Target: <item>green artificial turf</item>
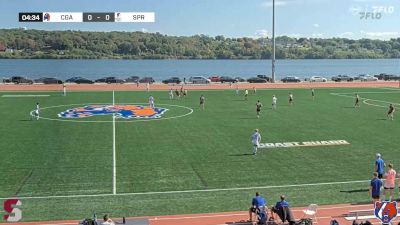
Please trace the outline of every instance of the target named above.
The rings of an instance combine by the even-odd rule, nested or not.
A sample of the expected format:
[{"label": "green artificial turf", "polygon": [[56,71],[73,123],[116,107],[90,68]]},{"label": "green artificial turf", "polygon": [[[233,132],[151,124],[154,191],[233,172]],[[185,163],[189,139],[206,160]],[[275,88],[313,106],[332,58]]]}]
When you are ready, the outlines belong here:
[{"label": "green artificial turf", "polygon": [[[281,194],[287,194],[292,205],[322,204],[369,201],[367,182],[302,186],[308,184],[370,180],[373,171],[375,153],[380,152],[386,161],[399,165],[399,120],[390,121],[386,119],[388,102],[400,103],[400,89],[316,89],[316,99],[312,100],[310,90],[259,90],[245,101],[242,95],[237,96],[234,90],[216,91],[190,91],[185,99],[168,100],[168,91],[138,92],[115,92],[115,103],[145,103],[150,93],[156,98],[156,105],[169,109],[162,117],[167,119],[130,122],[136,119],[117,119],[115,124],[116,150],[117,196],[101,196],[113,192],[113,124],[111,115],[77,119],[47,120],[30,120],[29,113],[38,101],[42,107],[41,116],[51,119],[58,119],[57,114],[68,109],[93,103],[112,103],[112,92],[70,92],[65,98],[58,92],[1,92],[0,95],[34,94],[49,94],[51,97],[26,97],[10,98],[0,97],[0,155],[0,197],[4,198],[16,195],[22,198],[23,220],[81,219],[94,213],[108,213],[114,217],[214,212],[247,209],[255,191],[260,191],[266,198],[269,204],[273,204]],[[253,157],[250,136],[256,127],[260,130],[263,142],[290,142],[340,140],[347,140],[351,145],[270,149],[260,149],[258,155]],[[370,105],[362,103],[360,108],[353,108],[355,91]],[[255,113],[255,104],[258,99],[263,105],[261,117],[257,119]],[[273,111],[270,107],[273,93],[278,97],[278,109]],[[202,93],[206,98],[205,110],[199,109],[199,98]],[[294,105],[290,106],[287,100],[289,92],[294,94]],[[194,112],[184,117],[172,118],[190,113],[192,108]],[[201,190],[183,193],[177,192],[187,190]],[[23,199],[27,196],[44,198]],[[50,198],[45,196],[72,196]],[[88,123],[67,121],[93,121]],[[337,96],[330,93],[342,93]],[[233,188],[249,188],[237,190]]]}]

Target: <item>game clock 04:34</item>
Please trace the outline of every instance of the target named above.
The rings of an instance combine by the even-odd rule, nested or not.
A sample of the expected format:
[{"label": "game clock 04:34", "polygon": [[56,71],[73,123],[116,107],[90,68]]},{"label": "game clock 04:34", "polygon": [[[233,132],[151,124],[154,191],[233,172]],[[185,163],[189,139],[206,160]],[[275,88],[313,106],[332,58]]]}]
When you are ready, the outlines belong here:
[{"label": "game clock 04:34", "polygon": [[19,22],[43,22],[43,13],[35,13],[29,12],[31,13],[19,13]]}]

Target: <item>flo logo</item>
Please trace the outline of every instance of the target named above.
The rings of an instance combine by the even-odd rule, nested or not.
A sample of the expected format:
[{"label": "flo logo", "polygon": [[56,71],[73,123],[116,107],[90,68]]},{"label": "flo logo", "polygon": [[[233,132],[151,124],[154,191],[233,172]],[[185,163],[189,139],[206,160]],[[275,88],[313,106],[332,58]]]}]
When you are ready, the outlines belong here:
[{"label": "flo logo", "polygon": [[16,207],[18,207],[22,205],[22,202],[18,199],[8,199],[4,201],[3,207],[7,214],[3,216],[4,220],[5,220],[8,222],[17,222],[21,220],[22,218],[22,210]]},{"label": "flo logo", "polygon": [[382,202],[376,202],[375,205],[375,209],[374,211],[377,218],[382,221],[382,224],[390,224],[390,222],[396,218],[398,213],[397,204],[397,202],[393,201],[394,202],[384,201]]},{"label": "flo logo", "polygon": [[157,107],[152,108],[147,106],[135,105],[86,105],[86,106],[69,109],[65,111],[58,114],[59,117],[64,118],[82,118],[101,115],[110,115],[115,114],[116,118],[122,118],[126,119],[137,118],[160,118],[163,113],[165,113],[168,109]]}]

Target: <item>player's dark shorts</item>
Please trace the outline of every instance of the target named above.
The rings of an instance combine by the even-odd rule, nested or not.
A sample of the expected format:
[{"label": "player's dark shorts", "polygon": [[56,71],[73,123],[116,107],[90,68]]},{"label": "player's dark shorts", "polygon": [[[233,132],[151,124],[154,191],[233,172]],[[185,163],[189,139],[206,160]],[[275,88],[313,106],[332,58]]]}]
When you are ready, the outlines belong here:
[{"label": "player's dark shorts", "polygon": [[392,190],[395,188],[393,187],[384,187],[385,190],[389,189]]},{"label": "player's dark shorts", "polygon": [[392,111],[388,111],[388,115],[392,114],[394,112]]},{"label": "player's dark shorts", "polygon": [[378,178],[381,179],[383,178],[383,174],[378,174]]},{"label": "player's dark shorts", "polygon": [[257,208],[256,207],[252,207],[250,208],[251,212],[256,213],[257,212]]},{"label": "player's dark shorts", "polygon": [[372,195],[372,199],[380,199],[380,195]]},{"label": "player's dark shorts", "polygon": [[260,112],[262,110],[260,109],[256,109],[257,112]]}]

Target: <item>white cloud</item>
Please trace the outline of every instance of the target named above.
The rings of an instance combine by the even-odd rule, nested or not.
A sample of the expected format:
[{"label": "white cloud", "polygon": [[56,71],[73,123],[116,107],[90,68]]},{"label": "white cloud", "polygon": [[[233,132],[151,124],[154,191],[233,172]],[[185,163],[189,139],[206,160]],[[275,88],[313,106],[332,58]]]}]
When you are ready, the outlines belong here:
[{"label": "white cloud", "polygon": [[324,35],[321,33],[313,33],[311,36],[314,38],[322,38]]},{"label": "white cloud", "polygon": [[142,27],[141,32],[146,33],[148,32],[148,30],[144,28],[143,29]]},{"label": "white cloud", "polygon": [[291,33],[293,34],[279,34],[275,36],[286,36],[294,38],[299,38],[304,37],[304,35],[296,33]]},{"label": "white cloud", "polygon": [[[288,2],[283,0],[276,0],[275,3],[276,8],[278,6],[283,6],[288,4]],[[272,0],[268,0],[262,3],[263,8],[264,7],[268,7],[268,8],[273,6],[273,2]]]},{"label": "white cloud", "polygon": [[358,6],[351,6],[350,8],[349,6],[349,11],[352,15],[357,16],[355,15],[359,15],[359,14],[363,9],[362,7]]},{"label": "white cloud", "polygon": [[384,40],[388,40],[392,38],[399,38],[400,36],[400,32],[370,32],[360,31],[361,34],[363,38],[377,39]]},{"label": "white cloud", "polygon": [[352,1],[359,2],[372,2],[381,1],[379,0],[354,0]]},{"label": "white cloud", "polygon": [[340,36],[338,37],[343,38],[347,38],[352,39],[354,37],[354,33],[352,32],[345,32],[338,35]]},{"label": "white cloud", "polygon": [[264,29],[259,29],[261,30],[256,30],[255,35],[255,36],[259,38],[263,37],[261,38],[268,37],[268,31]]},{"label": "white cloud", "polygon": [[320,25],[316,23],[312,25],[315,27],[318,28]]}]

